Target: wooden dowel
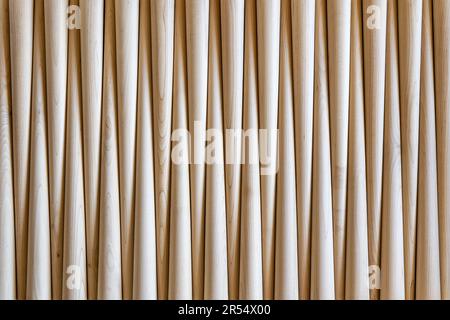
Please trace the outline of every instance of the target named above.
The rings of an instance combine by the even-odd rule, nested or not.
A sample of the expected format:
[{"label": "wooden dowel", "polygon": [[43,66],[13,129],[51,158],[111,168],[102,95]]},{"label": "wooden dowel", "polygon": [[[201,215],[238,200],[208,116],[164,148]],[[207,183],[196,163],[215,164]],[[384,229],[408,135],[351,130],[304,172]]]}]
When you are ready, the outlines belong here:
[{"label": "wooden dowel", "polygon": [[32,69],[33,35],[33,16],[34,0],[9,0],[9,7],[11,66],[11,83],[12,111],[13,147],[14,193],[16,252],[17,299],[22,299],[26,298],[27,260],[27,250],[29,195],[30,137],[31,103]]},{"label": "wooden dowel", "polygon": [[298,256],[299,278],[299,299],[310,299],[310,274],[311,262],[310,258],[311,246],[311,203],[312,169],[313,123],[314,69],[314,36],[315,14],[315,0],[298,0],[291,2],[292,8],[292,26],[293,66],[294,100],[296,165],[297,199]]},{"label": "wooden dowel", "polygon": [[45,31],[46,36],[45,41],[46,72],[48,105],[47,107],[48,131],[49,176],[50,198],[51,243],[52,259],[52,291],[53,299],[61,299],[62,293],[62,279],[64,215],[64,167],[65,145],[66,115],[67,60],[68,36],[68,29],[66,25],[67,15],[67,10],[69,3],[67,0],[52,0],[48,1],[44,1]]},{"label": "wooden dowel", "polygon": [[[278,92],[279,70],[279,50],[280,28],[280,0],[257,1],[257,16],[258,70],[258,79],[260,124],[260,129],[268,130],[270,134],[273,130],[277,129],[278,119]],[[261,151],[262,156],[260,160],[264,171],[261,175],[261,193],[263,249],[263,273],[264,299],[272,299],[274,294],[275,239],[275,195],[276,185],[277,139],[269,140],[265,149]]]},{"label": "wooden dowel", "polygon": [[437,174],[435,106],[434,75],[433,40],[432,0],[425,0],[423,4],[421,62],[420,77],[420,110],[419,181],[417,221],[417,248],[416,285],[416,299],[441,299],[439,255],[439,236]]},{"label": "wooden dowel", "polygon": [[422,0],[403,0],[398,2],[399,49],[400,73],[400,102],[401,124],[402,156],[402,180],[404,219],[404,244],[405,266],[405,299],[412,300],[415,296],[416,233],[418,165],[419,157],[418,153],[419,145],[419,107],[421,51],[422,13]]},{"label": "wooden dowel", "polygon": [[275,271],[274,299],[297,300],[299,292],[298,284],[297,231],[296,183],[295,176],[295,149],[294,132],[293,99],[292,58],[291,9],[290,0],[281,0],[280,65],[279,108],[279,125],[280,130],[279,151],[280,166],[277,177],[276,228]]},{"label": "wooden dowel", "polygon": [[210,5],[209,54],[208,65],[209,70],[208,85],[208,117],[207,126],[208,130],[215,130],[209,135],[207,131],[206,162],[206,199],[205,230],[205,263],[204,298],[215,300],[229,299],[228,288],[227,245],[226,210],[224,156],[222,98],[222,90],[221,71],[220,14],[219,0],[211,0]]},{"label": "wooden dowel", "polygon": [[327,1],[327,24],[329,52],[333,52],[328,56],[329,74],[330,114],[330,127],[332,167],[333,232],[335,280],[336,299],[341,300],[345,298],[345,246],[346,224],[346,203],[347,181],[348,131],[349,99],[350,55],[351,11],[351,0],[343,0],[339,1]]},{"label": "wooden dowel", "polygon": [[169,287],[168,298],[178,300],[192,300],[192,287],[191,238],[191,219],[189,185],[189,148],[188,119],[187,90],[186,45],[185,0],[177,0],[175,7],[175,33],[174,58],[173,115],[172,122],[173,130],[172,141],[171,190],[170,213],[170,244],[169,267]]},{"label": "wooden dowel", "polygon": [[329,113],[327,54],[326,4],[326,0],[317,0],[316,5],[315,40],[314,85],[314,106],[313,159],[312,218],[311,269],[311,299],[335,299],[334,273],[333,244],[332,198],[331,170]]},{"label": "wooden dowel", "polygon": [[45,67],[44,0],[36,0],[34,14],[33,58],[32,105],[31,141],[30,162],[30,177],[28,245],[26,298],[30,300],[47,300],[52,299],[51,276],[50,220],[49,197],[49,186],[47,148],[46,94]]},{"label": "wooden dowel", "polygon": [[138,59],[139,25],[139,0],[126,1],[116,0],[116,33],[117,71],[117,82],[119,150],[119,165],[121,228],[122,262],[123,299],[132,299],[133,274],[134,212],[135,165],[136,115],[137,89]]},{"label": "wooden dowel", "polygon": [[155,205],[153,159],[153,136],[152,113],[151,70],[150,15],[150,0],[140,0],[140,21],[138,92],[138,101],[136,167],[136,192],[134,238],[134,261],[133,284],[133,299],[155,300],[157,295],[156,254]]},{"label": "wooden dowel", "polygon": [[434,37],[435,76],[436,86],[436,119],[437,147],[439,210],[439,225],[441,284],[441,295],[442,299],[450,299],[450,198],[447,191],[450,190],[450,168],[448,164],[450,163],[450,111],[449,107],[450,103],[450,57],[448,54],[448,49],[450,45],[450,41],[448,37],[450,33],[450,2],[445,0],[433,0]]},{"label": "wooden dowel", "polygon": [[[80,35],[78,30],[71,30],[69,34],[68,64],[67,119],[66,171],[65,190],[64,241],[64,248],[62,284],[62,299],[83,300],[87,299],[86,248],[85,215],[83,163],[82,128],[82,106],[81,83],[81,68],[80,61],[81,57],[80,44]],[[76,1],[71,1],[73,5]]]},{"label": "wooden dowel", "polygon": [[122,299],[121,255],[120,226],[120,216],[118,146],[118,126],[117,122],[118,104],[116,95],[117,81],[116,75],[115,30],[115,9],[113,1],[105,1],[105,48],[103,86],[102,144],[101,151],[101,184],[100,201],[98,277],[98,299],[117,300]]},{"label": "wooden dowel", "polygon": [[241,156],[242,103],[243,85],[244,39],[244,29],[245,1],[239,0],[221,0],[221,15],[222,61],[223,93],[224,115],[224,120],[225,130],[232,129],[229,139],[225,144],[226,174],[227,229],[228,258],[229,280],[229,289],[230,299],[237,299],[239,296],[239,258],[240,202]]},{"label": "wooden dowel", "polygon": [[81,58],[83,114],[83,135],[85,192],[87,252],[88,274],[88,299],[95,299],[97,295],[97,285],[98,259],[99,255],[98,248],[99,219],[100,169],[101,125],[103,60],[103,35],[104,13],[104,0],[80,0],[81,30]]},{"label": "wooden dowel", "polygon": [[8,0],[0,0],[0,82],[2,85],[0,87],[0,300],[11,300],[16,298],[16,278],[14,216],[13,179],[12,144],[11,127],[11,97],[10,68],[9,23]]},{"label": "wooden dowel", "polygon": [[349,124],[348,176],[346,236],[345,291],[345,299],[365,300],[369,299],[368,254],[367,215],[366,176],[365,142],[364,119],[364,102],[362,29],[361,0],[352,0],[351,7],[351,34],[350,63],[350,91]]},{"label": "wooden dowel", "polygon": [[258,100],[257,77],[257,59],[256,0],[250,0],[246,2],[245,15],[245,41],[243,107],[243,123],[244,133],[242,143],[242,158],[243,162],[242,173],[241,198],[240,261],[239,284],[239,299],[260,300],[263,296],[262,270],[261,215],[260,183],[258,130]]},{"label": "wooden dowel", "polygon": [[[369,265],[376,268],[380,266],[381,223],[382,179],[383,151],[385,79],[386,31],[387,0],[363,0],[363,23],[364,63],[365,120],[366,142],[366,159],[368,218],[369,254]],[[379,299],[379,289],[374,289],[370,291],[371,299]]]},{"label": "wooden dowel", "polygon": [[387,10],[388,14],[387,19],[386,83],[384,149],[383,172],[382,236],[381,253],[381,286],[380,299],[405,299],[405,293],[403,231],[402,184],[401,169],[402,165],[401,150],[400,115],[399,63],[398,59],[397,12],[397,1],[389,1]]},{"label": "wooden dowel", "polygon": [[[206,63],[208,56],[209,4],[209,0],[186,0],[186,21],[187,53],[188,89],[189,117],[189,130],[191,134],[191,138],[200,141],[204,141],[204,131],[206,130],[207,92],[208,64]],[[204,144],[198,143],[191,147],[190,181],[191,203],[192,247],[193,289],[193,299],[202,299],[204,291],[204,227],[205,193],[205,168],[204,161],[205,151]],[[200,136],[193,136],[195,127],[198,127]]]},{"label": "wooden dowel", "polygon": [[155,176],[156,222],[157,247],[158,299],[167,299],[168,293],[169,224],[170,186],[170,146],[172,103],[173,57],[174,21],[174,0],[151,0],[151,28],[152,50],[153,93],[154,117],[154,130],[156,133],[154,137]]}]

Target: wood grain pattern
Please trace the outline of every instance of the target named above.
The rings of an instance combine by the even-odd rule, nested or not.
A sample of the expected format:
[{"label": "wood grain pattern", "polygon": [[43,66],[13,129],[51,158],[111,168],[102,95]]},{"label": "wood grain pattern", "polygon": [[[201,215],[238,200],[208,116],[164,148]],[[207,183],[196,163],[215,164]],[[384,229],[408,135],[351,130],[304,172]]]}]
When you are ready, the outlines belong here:
[{"label": "wood grain pattern", "polygon": [[174,75],[173,99],[172,138],[171,192],[170,211],[170,243],[169,266],[169,287],[168,298],[174,300],[187,300],[192,299],[192,289],[191,236],[191,219],[189,185],[189,136],[187,131],[188,123],[187,86],[186,51],[185,0],[177,0],[175,11]]},{"label": "wood grain pattern", "polygon": [[448,49],[450,44],[450,2],[443,0],[433,0],[434,43],[436,99],[436,121],[437,143],[438,182],[439,206],[439,225],[441,284],[441,297],[446,300],[450,299],[450,198],[447,196],[450,189],[450,159],[450,111],[448,106],[450,105],[450,57],[448,53]]},{"label": "wood grain pattern", "polygon": [[[206,130],[207,110],[207,92],[208,64],[204,62],[208,60],[209,0],[186,0],[186,21],[187,53],[188,89],[189,119],[189,130],[192,134],[197,127],[200,135],[193,138],[204,142],[204,131]],[[205,148],[203,144],[197,142],[191,150],[190,181],[191,203],[192,245],[193,295],[193,299],[202,299],[204,291],[204,239],[205,197],[205,166],[204,162],[205,154]]]},{"label": "wood grain pattern", "polygon": [[27,264],[27,250],[29,197],[30,143],[31,99],[32,76],[33,32],[33,18],[34,0],[9,0],[9,7],[11,64],[11,85],[12,109],[13,147],[14,193],[16,252],[17,299],[25,299],[26,294]]},{"label": "wood grain pattern", "polygon": [[[280,18],[280,0],[265,0],[257,2],[258,66],[258,79],[260,124],[260,129],[268,130],[270,135],[271,130],[277,129],[278,119],[278,96],[279,62]],[[275,195],[276,181],[276,164],[277,146],[278,140],[269,140],[266,144],[266,150],[262,150],[261,164],[267,173],[261,175],[261,195],[263,242],[263,271],[264,299],[272,299],[274,294],[275,239],[275,211],[276,199]]]},{"label": "wood grain pattern", "polygon": [[1,0],[0,3],[0,105],[0,284],[0,300],[16,299],[16,276],[14,214],[13,181],[12,140],[11,97],[9,29],[9,23],[8,0]]},{"label": "wood grain pattern", "polygon": [[295,165],[295,154],[293,106],[292,54],[291,15],[291,8],[289,0],[282,0],[281,4],[280,67],[279,106],[279,125],[280,130],[279,149],[279,155],[284,161],[278,172],[277,179],[276,220],[275,276],[274,299],[297,300],[299,291],[298,286],[297,229],[296,186]]},{"label": "wood grain pattern", "polygon": [[345,289],[345,299],[365,300],[369,299],[368,254],[367,215],[366,174],[364,113],[363,58],[362,27],[361,10],[362,0],[351,0],[351,34],[350,63],[350,87],[348,161],[347,206],[346,237]]},{"label": "wood grain pattern", "polygon": [[150,0],[140,0],[140,21],[138,91],[138,95],[136,155],[136,191],[134,237],[134,261],[133,284],[133,299],[140,299],[153,300],[157,298],[156,250],[155,211],[153,157],[153,132],[152,115],[151,66],[150,11]]},{"label": "wood grain pattern", "polygon": [[117,86],[119,138],[119,175],[120,187],[121,221],[122,265],[123,299],[132,299],[133,261],[134,220],[135,178],[136,130],[137,81],[138,75],[139,11],[139,0],[115,0],[116,28]]},{"label": "wood grain pattern", "polygon": [[68,29],[66,25],[68,0],[51,0],[44,1],[45,31],[46,35],[45,44],[47,95],[48,142],[49,166],[50,207],[52,266],[52,294],[54,299],[61,299],[62,293],[62,279],[64,216],[64,169],[66,117],[67,58],[68,42]]},{"label": "wood grain pattern", "polygon": [[206,188],[205,241],[205,263],[204,298],[213,300],[228,299],[229,295],[228,284],[227,251],[226,209],[224,155],[222,99],[222,80],[220,75],[221,59],[220,32],[220,13],[219,0],[211,0],[210,5],[209,54],[208,65],[209,70],[208,85],[208,115],[207,128],[216,130],[207,135],[206,158]]},{"label": "wood grain pattern", "polygon": [[404,244],[405,266],[405,299],[412,300],[415,296],[415,277],[417,206],[417,191],[419,155],[419,113],[421,40],[422,24],[422,0],[398,1],[399,50],[400,74],[400,103],[402,147],[402,160],[404,164],[402,168],[402,174],[404,221]]},{"label": "wood grain pattern", "polygon": [[315,1],[310,0],[291,1],[292,25],[293,67],[294,99],[296,170],[297,193],[298,239],[299,295],[299,299],[310,299],[310,274],[311,263],[310,259],[311,243],[311,198],[312,176],[313,121],[314,89],[314,38],[315,16]]},{"label": "wood grain pattern", "polygon": [[225,130],[232,129],[229,138],[225,144],[226,174],[227,229],[229,284],[230,299],[237,299],[239,295],[239,258],[240,202],[241,158],[241,139],[242,119],[243,114],[242,109],[244,46],[244,29],[245,1],[237,0],[221,0],[221,27],[222,49],[222,65],[224,122]]},{"label": "wood grain pattern", "polygon": [[423,3],[422,35],[420,81],[420,110],[419,165],[419,180],[417,223],[417,254],[416,277],[416,299],[441,299],[439,255],[439,236],[437,174],[436,135],[434,66],[433,49],[432,1],[426,0]]},{"label": "wood grain pattern", "polygon": [[32,112],[31,129],[30,176],[28,245],[26,298],[32,300],[47,300],[52,299],[51,274],[50,221],[49,190],[49,182],[47,148],[47,132],[46,107],[47,103],[45,79],[45,66],[44,5],[44,0],[35,0],[34,20],[33,51]]},{"label": "wood grain pattern", "polygon": [[[385,88],[386,27],[387,5],[387,0],[363,0],[363,18],[364,68],[364,77],[365,109],[366,151],[367,185],[368,219],[369,253],[369,265],[380,267],[381,221],[382,181],[383,159],[384,106]],[[371,291],[371,299],[377,299],[379,296],[379,291],[375,289]]]},{"label": "wood grain pattern", "polygon": [[98,245],[99,223],[100,169],[101,123],[103,59],[104,0],[80,0],[81,28],[81,59],[83,114],[83,144],[85,187],[87,258],[88,268],[88,298],[94,300],[97,296],[99,244]]},{"label": "wood grain pattern", "polygon": [[167,299],[168,291],[169,226],[170,194],[170,143],[172,108],[173,63],[174,21],[174,0],[151,0],[151,37],[152,41],[153,103],[155,112],[154,123],[155,133],[154,137],[155,175],[156,218],[157,252],[158,292],[158,299]]},{"label": "wood grain pattern", "polygon": [[336,299],[343,300],[345,295],[345,252],[347,173],[349,94],[350,68],[351,0],[342,0],[340,1],[327,1],[327,27],[329,52],[334,53],[329,55],[328,60],[329,69],[330,121],[331,154],[332,168],[333,232],[335,280]]},{"label": "wood grain pattern", "polygon": [[384,143],[383,177],[382,232],[381,255],[381,286],[380,299],[405,299],[405,275],[404,264],[402,198],[401,153],[400,108],[399,70],[398,51],[398,28],[396,19],[397,13],[397,1],[388,1],[388,8],[387,27],[386,76],[385,122]]},{"label": "wood grain pattern", "polygon": [[334,273],[333,244],[333,231],[331,169],[329,113],[327,50],[326,7],[326,0],[318,0],[316,4],[315,39],[314,86],[314,95],[313,164],[312,207],[311,278],[311,299],[335,299]]},{"label": "wood grain pattern", "polygon": [[67,126],[66,163],[65,196],[64,235],[64,249],[62,274],[62,298],[74,300],[87,300],[86,241],[83,163],[82,123],[81,68],[80,33],[77,29],[69,32],[69,41],[67,105]]},{"label": "wood grain pattern", "polygon": [[242,168],[241,197],[240,262],[239,283],[239,299],[261,300],[263,296],[262,251],[260,182],[258,131],[258,99],[257,76],[257,57],[256,0],[250,0],[246,2],[245,15],[245,23],[244,72],[243,109],[243,125],[244,133],[242,143],[243,150],[242,159],[244,164]]},{"label": "wood grain pattern", "polygon": [[113,300],[122,300],[122,273],[120,227],[121,227],[120,214],[119,172],[118,129],[117,117],[118,113],[117,87],[116,64],[115,16],[115,6],[113,1],[105,1],[105,48],[103,84],[102,142],[101,151],[101,181],[99,226],[98,291],[98,299]]}]

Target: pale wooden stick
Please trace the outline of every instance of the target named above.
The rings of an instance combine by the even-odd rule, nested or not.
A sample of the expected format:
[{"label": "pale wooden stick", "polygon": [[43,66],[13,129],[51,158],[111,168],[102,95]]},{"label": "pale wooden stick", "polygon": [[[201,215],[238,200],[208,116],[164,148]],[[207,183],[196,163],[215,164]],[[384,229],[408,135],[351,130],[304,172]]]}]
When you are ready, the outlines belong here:
[{"label": "pale wooden stick", "polygon": [[316,5],[315,40],[314,84],[314,128],[313,163],[312,214],[311,271],[311,299],[335,299],[333,244],[332,194],[329,115],[328,79],[327,60],[326,0],[317,0]]},{"label": "pale wooden stick", "polygon": [[9,0],[11,59],[11,82],[12,112],[13,145],[14,195],[16,253],[17,299],[25,299],[26,294],[27,262],[27,248],[28,226],[29,167],[30,137],[32,66],[33,38],[33,14],[34,0]]},{"label": "pale wooden stick", "polygon": [[275,274],[274,299],[297,300],[299,292],[298,281],[297,234],[297,218],[296,195],[294,123],[293,109],[292,49],[291,22],[291,6],[289,0],[281,0],[280,64],[279,115],[280,140],[279,147],[280,166],[277,178],[276,234],[275,263]]},{"label": "pale wooden stick", "polygon": [[134,250],[133,295],[133,299],[157,299],[156,255],[155,216],[154,182],[153,161],[153,137],[151,107],[152,109],[151,76],[150,11],[150,0],[140,0],[140,26],[139,53],[138,108],[136,170],[136,192],[135,215]]},{"label": "pale wooden stick", "polygon": [[436,94],[436,109],[437,149],[439,209],[440,260],[441,276],[441,295],[442,299],[450,299],[450,198],[447,193],[450,188],[450,154],[450,57],[448,54],[448,49],[450,45],[450,41],[448,37],[450,33],[450,2],[445,0],[433,0],[433,7],[434,33],[434,43]]},{"label": "pale wooden stick", "polygon": [[11,121],[10,65],[9,26],[9,21],[8,4],[7,0],[0,0],[0,82],[2,85],[0,87],[0,300],[11,300],[16,298],[16,278],[14,216],[13,179],[12,152]]},{"label": "pale wooden stick", "polygon": [[401,156],[400,108],[398,46],[397,27],[397,1],[388,1],[387,34],[386,71],[385,129],[384,139],[383,181],[382,228],[381,261],[381,299],[405,299],[405,293],[403,231],[402,199]]},{"label": "pale wooden stick", "polygon": [[422,37],[420,80],[420,118],[419,181],[417,224],[417,256],[416,279],[416,299],[441,299],[439,252],[438,192],[437,187],[436,131],[435,112],[434,71],[433,46],[432,0],[425,0],[423,4]]},{"label": "pale wooden stick", "polygon": [[[279,70],[279,50],[280,28],[280,0],[257,1],[258,65],[258,83],[260,111],[260,129],[267,130],[269,134],[277,128],[278,120],[278,92]],[[261,151],[261,163],[262,167],[261,184],[261,190],[263,258],[263,273],[264,299],[272,299],[274,294],[275,236],[275,199],[277,151],[277,139],[268,139],[264,150]]]},{"label": "pale wooden stick", "polygon": [[[363,13],[364,72],[365,110],[366,152],[368,223],[369,249],[369,266],[380,267],[380,260],[381,209],[382,181],[383,146],[385,74],[386,23],[387,5],[387,0],[363,0]],[[371,299],[378,299],[379,295],[379,291],[375,289],[371,291]]]},{"label": "pale wooden stick", "polygon": [[83,122],[84,170],[85,189],[87,252],[88,274],[88,295],[89,299],[95,299],[97,295],[98,243],[100,175],[101,114],[102,94],[103,48],[104,0],[80,0],[81,18],[81,56],[82,78]]},{"label": "pale wooden stick", "polygon": [[154,116],[154,129],[156,133],[154,137],[155,176],[156,222],[157,247],[158,299],[167,299],[168,293],[168,271],[169,243],[170,167],[170,146],[172,101],[173,57],[174,22],[174,0],[151,0],[151,28],[152,50],[153,94]]},{"label": "pale wooden stick", "polygon": [[363,64],[361,0],[352,0],[351,7],[351,31],[350,90],[349,137],[347,209],[346,235],[345,292],[345,299],[369,300],[368,255],[367,216],[366,171],[364,121],[364,97],[363,74]]},{"label": "pale wooden stick", "polygon": [[64,228],[64,248],[62,286],[62,299],[85,300],[87,296],[86,251],[85,216],[83,165],[82,132],[82,100],[81,93],[80,36],[78,30],[71,30],[69,34],[68,80],[67,105],[67,130],[66,163],[65,205]]},{"label": "pale wooden stick", "polygon": [[327,1],[327,12],[328,42],[330,54],[328,59],[329,71],[330,119],[331,152],[332,160],[333,222],[335,283],[336,299],[342,300],[345,296],[345,246],[346,224],[346,202],[347,178],[348,132],[349,94],[350,60],[351,7],[351,0],[342,0],[338,1]]},{"label": "pale wooden stick", "polygon": [[122,298],[121,257],[120,226],[120,213],[118,157],[118,148],[117,99],[116,95],[117,81],[116,75],[115,32],[114,1],[106,1],[105,10],[105,48],[103,86],[102,144],[101,167],[100,217],[99,222],[98,295],[98,299],[106,299],[110,300]]},{"label": "pale wooden stick", "polygon": [[133,291],[133,256],[134,218],[135,158],[136,120],[138,57],[139,27],[139,0],[126,1],[116,0],[116,18],[117,82],[119,145],[119,167],[121,223],[122,265],[123,299],[131,299]]},{"label": "pale wooden stick", "polygon": [[48,124],[49,169],[50,179],[49,183],[50,191],[50,207],[52,266],[52,291],[53,299],[61,299],[62,291],[62,264],[63,260],[64,202],[64,156],[66,121],[67,54],[68,42],[68,29],[66,25],[67,16],[68,0],[51,0],[49,1],[44,1],[45,31],[46,35],[45,44],[48,108],[47,114]]},{"label": "pale wooden stick", "polygon": [[207,133],[206,162],[206,204],[205,227],[205,266],[204,299],[228,299],[227,244],[226,213],[225,184],[223,141],[222,89],[221,74],[220,14],[219,0],[210,0],[209,54],[208,65],[209,70],[208,85],[208,117],[207,128],[215,131]]},{"label": "pale wooden stick", "polygon": [[32,115],[31,136],[30,167],[29,222],[27,272],[27,299],[36,300],[48,300],[52,298],[51,277],[50,221],[48,175],[47,142],[46,99],[45,64],[44,7],[44,0],[35,0],[34,22],[33,55]]},{"label": "pale wooden stick", "polygon": [[314,61],[314,36],[315,14],[315,0],[297,0],[291,2],[292,8],[292,23],[294,100],[296,168],[297,194],[298,261],[299,273],[299,299],[310,299],[310,270],[311,264],[310,260],[311,244],[311,201],[312,167],[313,123]]},{"label": "pale wooden stick", "polygon": [[262,270],[261,217],[260,182],[259,162],[258,121],[257,60],[256,0],[250,0],[246,2],[245,15],[245,27],[244,88],[243,104],[244,108],[243,121],[244,133],[242,143],[242,161],[243,159],[241,194],[241,218],[239,292],[239,299],[260,300],[263,296]]},{"label": "pale wooden stick", "polygon": [[185,0],[177,0],[175,8],[175,33],[174,58],[173,114],[172,123],[173,128],[172,149],[170,219],[170,244],[169,267],[169,286],[168,299],[192,299],[191,243],[190,197],[189,190],[189,148],[188,119],[187,90],[186,51],[186,41]]},{"label": "pale wooden stick", "polygon": [[[188,87],[189,119],[189,128],[193,141],[204,141],[204,132],[206,128],[207,92],[208,65],[204,62],[208,59],[209,2],[209,0],[186,0],[186,19],[187,53]],[[204,289],[204,220],[205,198],[205,168],[204,163],[205,149],[203,143],[195,143],[191,148],[190,182],[191,202],[192,248],[193,288],[193,299],[203,299]],[[193,135],[196,127],[198,127],[199,135]]]},{"label": "pale wooden stick", "polygon": [[402,154],[402,181],[404,217],[404,244],[405,266],[405,298],[413,301],[415,294],[416,228],[417,202],[418,162],[419,158],[418,152],[419,146],[419,108],[421,45],[422,19],[422,0],[400,0],[398,4],[399,48],[400,66],[400,99]]},{"label": "pale wooden stick", "polygon": [[226,174],[227,227],[228,260],[229,278],[229,289],[230,299],[237,299],[239,296],[239,258],[240,202],[241,156],[242,103],[243,86],[244,38],[244,29],[245,1],[239,0],[221,0],[221,23],[222,53],[223,57],[222,66],[224,110],[224,122],[225,130],[231,129],[229,137],[225,144]]}]

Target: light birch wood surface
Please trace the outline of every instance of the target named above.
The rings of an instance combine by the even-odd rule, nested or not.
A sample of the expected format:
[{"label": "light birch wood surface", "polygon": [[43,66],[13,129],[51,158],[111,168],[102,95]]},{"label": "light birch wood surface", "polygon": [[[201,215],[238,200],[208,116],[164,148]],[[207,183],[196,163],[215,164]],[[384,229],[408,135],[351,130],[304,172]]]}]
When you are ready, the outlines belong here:
[{"label": "light birch wood surface", "polygon": [[[208,65],[206,62],[208,58],[209,12],[210,0],[186,0],[186,40],[188,44],[186,47],[187,55],[188,89],[189,121],[189,130],[193,139],[200,141],[205,141],[204,132],[206,128],[207,112],[207,91]],[[193,280],[193,299],[202,299],[204,292],[204,244],[205,194],[205,166],[204,162],[205,154],[205,147],[203,143],[198,143],[191,145],[190,164],[191,221],[192,229],[192,258]],[[194,132],[197,127],[200,133]]]},{"label": "light birch wood surface", "polygon": [[[368,220],[369,252],[369,266],[380,267],[381,224],[382,178],[383,162],[384,105],[385,89],[386,24],[387,8],[387,0],[363,0],[363,15],[364,70],[365,115],[367,186]],[[374,288],[371,292],[371,299],[377,299],[380,291]]]},{"label": "light birch wood surface", "polygon": [[189,153],[188,149],[189,143],[187,131],[188,125],[187,85],[186,56],[186,43],[185,0],[177,0],[175,7],[175,21],[174,66],[173,109],[172,127],[173,133],[172,142],[171,190],[170,213],[170,243],[169,266],[169,280],[168,299],[187,300],[192,298],[192,280],[191,247],[190,243],[191,237],[191,220],[189,185]]},{"label": "light birch wood surface", "polygon": [[80,31],[76,30],[71,30],[69,34],[67,96],[67,135],[66,154],[67,158],[66,163],[65,195],[64,234],[64,248],[62,273],[62,298],[74,300],[87,300],[86,241],[84,187],[83,164],[82,129],[82,105],[81,82],[81,70]]},{"label": "light birch wood surface", "polygon": [[170,194],[170,135],[171,131],[173,70],[174,14],[175,7],[174,0],[151,0],[151,28],[152,50],[153,96],[154,124],[154,151],[155,177],[156,221],[157,251],[158,299],[167,299],[168,292],[169,226]]},{"label": "light birch wood surface", "polygon": [[432,32],[433,28],[432,13],[432,4],[431,0],[424,0],[423,5],[421,58],[420,107],[420,129],[418,193],[417,232],[417,254],[416,277],[416,299],[441,299],[439,255],[439,239],[437,175],[436,138],[434,69],[433,46]]},{"label": "light birch wood surface", "polygon": [[333,222],[332,201],[331,168],[329,110],[327,54],[326,0],[318,0],[316,4],[315,39],[314,86],[314,97],[313,164],[312,205],[311,258],[311,299],[335,299],[333,244]]},{"label": "light birch wood surface", "polygon": [[97,295],[99,244],[98,245],[99,225],[100,165],[102,98],[103,53],[104,5],[104,0],[80,0],[81,30],[81,61],[82,83],[83,121],[83,148],[85,184],[86,226],[87,255],[88,271],[88,299],[95,299]]},{"label": "light birch wood surface", "polygon": [[133,299],[155,300],[157,296],[156,253],[155,207],[154,188],[153,138],[152,109],[151,72],[150,5],[150,0],[140,0],[140,20],[138,94],[136,153],[136,191],[134,237],[134,261],[133,284]]},{"label": "light birch wood surface", "polygon": [[28,245],[26,298],[34,300],[52,300],[51,273],[50,222],[49,189],[49,182],[47,148],[47,127],[46,110],[47,102],[45,82],[45,66],[44,4],[44,0],[36,0],[34,14],[33,57],[33,72],[32,89],[33,95],[31,107],[32,113],[31,127],[30,176],[29,211]]},{"label": "light birch wood surface", "polygon": [[297,195],[298,239],[299,299],[310,299],[310,273],[311,263],[310,259],[311,243],[311,197],[312,175],[313,118],[314,90],[314,48],[315,6],[315,0],[299,0],[291,2],[292,24],[293,68],[294,100],[296,169]]},{"label": "light birch wood surface", "polygon": [[241,195],[241,217],[239,291],[239,299],[261,300],[263,296],[262,253],[260,181],[259,160],[258,127],[258,100],[257,77],[257,57],[256,0],[250,0],[246,2],[245,15],[245,29],[246,35],[244,49],[244,75],[243,108],[243,125],[244,133],[242,143],[242,160],[244,164],[242,170]]},{"label": "light birch wood surface", "polygon": [[332,165],[333,219],[333,233],[335,280],[336,299],[344,299],[345,295],[345,246],[346,224],[346,207],[348,144],[349,91],[350,71],[351,7],[351,0],[342,0],[340,1],[327,1],[327,13],[328,43],[330,55],[328,56],[329,74],[330,128]]},{"label": "light birch wood surface", "polygon": [[52,266],[52,289],[53,299],[61,299],[62,293],[62,278],[64,219],[64,170],[66,115],[67,64],[68,36],[68,29],[66,25],[68,0],[51,0],[44,1],[45,39],[46,74],[48,107],[47,105],[49,167],[50,207]]},{"label": "light birch wood surface", "polygon": [[347,207],[346,236],[345,290],[345,299],[365,300],[369,299],[368,254],[367,215],[366,174],[365,140],[364,121],[364,96],[363,73],[363,54],[361,8],[362,0],[351,0],[351,39],[350,58],[349,131]]},{"label": "light birch wood surface", "polygon": [[28,211],[29,197],[30,143],[31,99],[32,75],[33,31],[33,18],[34,0],[10,0],[9,3],[11,75],[12,119],[13,150],[14,192],[16,255],[17,299],[25,299],[26,294],[27,264]]},{"label": "light birch wood surface", "polygon": [[261,197],[263,241],[263,273],[264,299],[272,299],[274,294],[275,239],[275,210],[276,200],[275,193],[276,187],[277,139],[273,139],[272,130],[277,129],[278,119],[278,92],[279,70],[280,9],[280,0],[263,0],[257,2],[257,26],[258,60],[259,119],[260,129],[267,130],[267,134],[270,138],[265,144],[265,148],[261,152],[262,156],[260,160],[262,168],[265,172],[261,177]]},{"label": "light birch wood surface", "polygon": [[0,105],[0,284],[0,300],[16,299],[16,272],[15,249],[14,211],[13,184],[13,164],[12,143],[11,94],[9,30],[9,23],[8,0],[1,0],[0,3]]},{"label": "light birch wood surface", "polygon": [[449,108],[450,102],[450,58],[448,51],[450,44],[449,33],[450,35],[450,2],[443,0],[433,0],[434,43],[436,99],[435,101],[436,115],[437,150],[439,209],[439,227],[441,283],[441,297],[446,300],[450,299],[450,199],[447,194],[450,189],[450,112]]},{"label": "light birch wood surface", "polygon": [[400,99],[402,154],[402,160],[404,164],[402,168],[402,174],[404,222],[404,242],[406,299],[411,300],[415,297],[415,272],[416,250],[417,197],[419,154],[419,109],[421,52],[422,12],[422,0],[407,0],[398,2],[399,51],[400,73]]},{"label": "light birch wood surface", "polygon": [[98,299],[117,300],[122,298],[122,271],[120,229],[121,225],[120,214],[118,135],[118,128],[117,117],[118,113],[117,86],[116,66],[115,15],[115,5],[113,1],[105,1],[105,48],[103,84],[102,136],[101,157],[101,188],[100,197],[98,271]]},{"label": "light birch wood surface", "polygon": [[240,198],[241,160],[241,139],[242,119],[243,114],[242,110],[244,46],[244,29],[245,1],[237,0],[221,0],[221,28],[222,50],[222,65],[224,122],[225,130],[232,129],[231,134],[225,133],[229,140],[225,143],[226,181],[227,223],[228,262],[229,276],[229,289],[230,299],[237,299],[239,295],[239,260]]}]

